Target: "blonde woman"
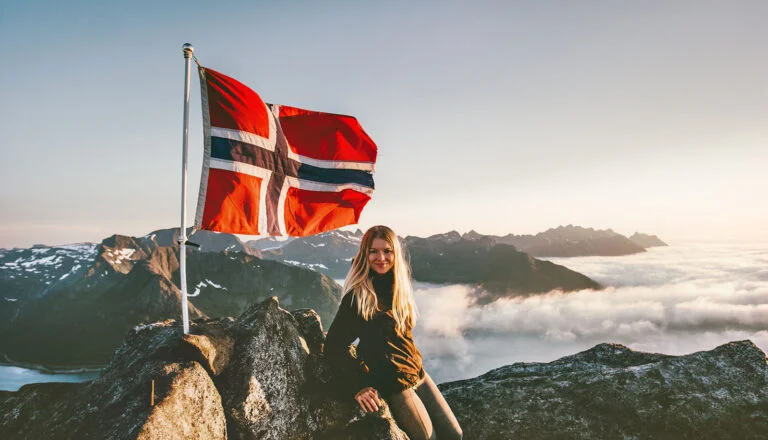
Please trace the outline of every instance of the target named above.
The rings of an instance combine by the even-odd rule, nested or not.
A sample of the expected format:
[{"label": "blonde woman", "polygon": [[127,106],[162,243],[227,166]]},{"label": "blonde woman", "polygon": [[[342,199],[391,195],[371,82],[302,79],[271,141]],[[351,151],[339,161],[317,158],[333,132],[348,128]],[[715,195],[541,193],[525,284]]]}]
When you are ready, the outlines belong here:
[{"label": "blonde woman", "polygon": [[[345,294],[327,334],[324,351],[337,376],[349,387],[348,392],[365,412],[379,411],[382,397],[387,401],[394,418],[411,440],[434,439],[462,439],[462,431],[453,413],[437,387],[422,367],[422,356],[414,344],[412,332],[416,319],[416,309],[412,292],[409,266],[396,234],[387,226],[374,226],[365,233],[344,285]],[[356,349],[356,358],[349,358],[349,347],[356,339],[360,339]]]}]

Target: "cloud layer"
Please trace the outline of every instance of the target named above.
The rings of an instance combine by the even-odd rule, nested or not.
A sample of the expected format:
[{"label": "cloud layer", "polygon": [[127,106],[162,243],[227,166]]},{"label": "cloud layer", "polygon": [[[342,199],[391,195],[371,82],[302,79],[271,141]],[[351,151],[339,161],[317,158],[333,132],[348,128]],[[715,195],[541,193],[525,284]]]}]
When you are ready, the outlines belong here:
[{"label": "cloud layer", "polygon": [[468,286],[443,286],[417,285],[416,296],[421,315],[415,334],[427,368],[438,382],[476,376],[496,367],[522,361],[545,362],[589,348],[600,342],[617,342],[639,351],[681,354],[710,349],[728,341],[750,339],[764,350],[768,348],[768,245],[682,245],[665,248],[655,248],[644,254],[622,257],[592,257],[552,260],[583,273],[609,287],[602,291],[556,292],[536,296],[505,299],[480,307],[470,305]]}]

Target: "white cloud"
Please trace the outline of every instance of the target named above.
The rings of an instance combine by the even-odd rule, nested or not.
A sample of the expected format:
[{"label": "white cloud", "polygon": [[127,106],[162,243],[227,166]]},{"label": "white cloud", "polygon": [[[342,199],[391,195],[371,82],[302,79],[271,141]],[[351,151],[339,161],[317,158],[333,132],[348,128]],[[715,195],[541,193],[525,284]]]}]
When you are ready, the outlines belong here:
[{"label": "white cloud", "polygon": [[610,287],[600,291],[554,292],[535,296],[504,299],[479,307],[470,305],[471,288],[467,286],[417,286],[416,297],[422,316],[415,332],[426,366],[438,380],[449,380],[481,374],[489,369],[521,361],[549,361],[590,347],[601,342],[619,342],[636,350],[677,354],[710,349],[727,341],[750,339],[764,349],[768,348],[768,281],[766,274],[768,246],[756,245],[736,246],[689,245],[654,249],[644,254],[625,257],[601,257],[557,259],[558,263],[583,273]]}]

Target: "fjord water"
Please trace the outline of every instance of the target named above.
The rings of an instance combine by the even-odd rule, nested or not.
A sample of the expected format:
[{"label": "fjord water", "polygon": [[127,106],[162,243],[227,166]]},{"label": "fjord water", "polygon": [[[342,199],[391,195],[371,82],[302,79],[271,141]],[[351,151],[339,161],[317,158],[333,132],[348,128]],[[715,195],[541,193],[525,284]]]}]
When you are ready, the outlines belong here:
[{"label": "fjord water", "polygon": [[53,382],[82,382],[94,379],[99,377],[101,371],[91,371],[67,373],[47,373],[36,370],[13,366],[0,366],[0,391],[16,391],[24,385],[30,383]]}]

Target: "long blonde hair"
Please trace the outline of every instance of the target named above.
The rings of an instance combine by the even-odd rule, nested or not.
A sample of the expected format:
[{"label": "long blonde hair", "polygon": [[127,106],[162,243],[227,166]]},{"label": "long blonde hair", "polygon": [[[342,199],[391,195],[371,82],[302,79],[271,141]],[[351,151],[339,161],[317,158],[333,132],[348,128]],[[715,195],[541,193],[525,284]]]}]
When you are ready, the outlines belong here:
[{"label": "long blonde hair", "polygon": [[394,279],[392,305],[393,316],[396,324],[396,329],[399,334],[404,334],[406,330],[413,328],[416,321],[417,311],[413,296],[409,265],[397,236],[389,227],[379,225],[370,228],[363,236],[358,253],[353,260],[351,268],[344,282],[344,292],[353,292],[356,301],[358,314],[368,321],[373,317],[377,309],[378,299],[374,290],[370,275],[371,268],[368,257],[374,240],[378,238],[386,241],[392,248],[394,255],[393,273]]}]

